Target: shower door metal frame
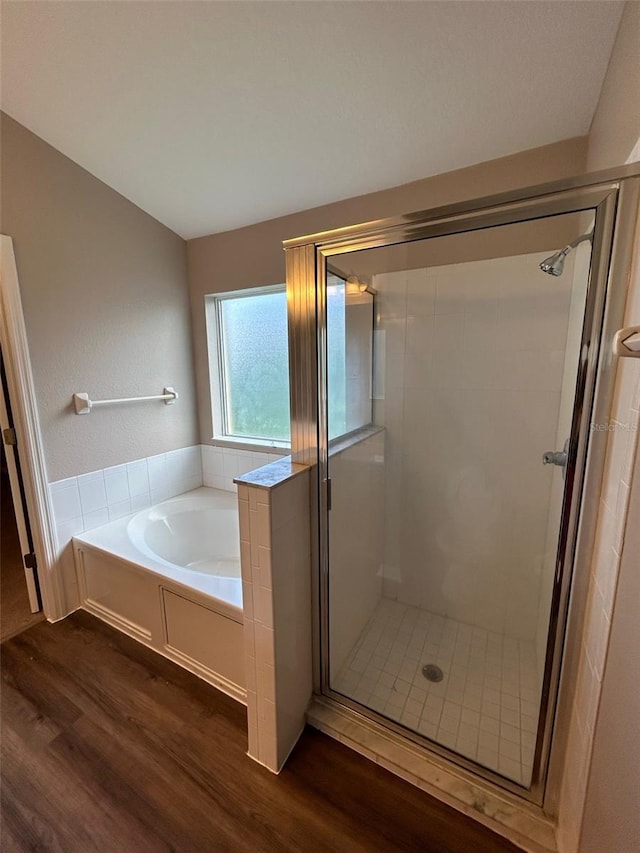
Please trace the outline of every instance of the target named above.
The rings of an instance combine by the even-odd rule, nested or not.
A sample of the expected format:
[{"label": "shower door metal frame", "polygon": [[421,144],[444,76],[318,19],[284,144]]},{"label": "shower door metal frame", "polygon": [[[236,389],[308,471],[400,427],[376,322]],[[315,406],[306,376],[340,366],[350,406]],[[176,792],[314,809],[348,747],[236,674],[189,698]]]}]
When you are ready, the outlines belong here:
[{"label": "shower door metal frame", "polygon": [[[574,674],[561,672],[576,554],[582,554],[584,561],[591,552],[605,447],[601,434],[591,432],[592,417],[608,418],[616,366],[608,344],[622,321],[640,187],[640,166],[635,165],[459,204],[285,241],[290,332],[292,451],[294,459],[317,465],[317,553],[318,607],[314,608],[316,643],[316,685],[323,697],[420,745],[456,765],[535,804],[543,805],[559,690]],[[334,255],[590,210],[596,213],[573,414],[547,644],[547,653],[531,787],[525,788],[396,723],[329,687],[329,560],[328,453],[326,407],[326,265]],[[302,373],[315,366],[315,380],[301,384]],[[576,631],[581,628],[581,606],[571,618]],[[583,501],[585,478],[591,490]]]}]

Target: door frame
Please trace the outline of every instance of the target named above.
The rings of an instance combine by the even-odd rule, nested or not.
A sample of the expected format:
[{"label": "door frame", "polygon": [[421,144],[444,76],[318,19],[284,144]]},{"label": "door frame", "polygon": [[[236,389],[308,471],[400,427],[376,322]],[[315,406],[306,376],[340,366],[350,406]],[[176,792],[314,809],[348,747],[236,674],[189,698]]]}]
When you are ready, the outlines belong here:
[{"label": "door frame", "polygon": [[3,356],[9,400],[20,458],[24,495],[37,565],[37,574],[44,614],[50,622],[65,617],[64,595],[57,567],[57,547],[53,510],[49,493],[46,465],[35,390],[12,237],[0,234],[0,344]]},{"label": "door frame", "polygon": [[[598,433],[590,434],[589,423],[609,417],[616,367],[609,343],[622,322],[635,217],[638,205],[640,168],[635,165],[444,207],[286,241],[290,342],[292,453],[294,460],[318,465],[318,527],[314,530],[319,546],[315,569],[315,643],[316,691],[323,695],[323,701],[384,726],[388,734],[422,743],[424,739],[329,689],[327,666],[328,591],[327,586],[328,553],[327,524],[328,513],[326,424],[321,395],[324,382],[324,355],[326,351],[325,304],[325,269],[329,257],[351,251],[496,226],[529,219],[595,208],[599,210],[593,243],[589,289],[592,299],[585,312],[587,330],[578,380],[584,393],[574,410],[570,461],[574,495],[563,517],[562,563],[557,566],[553,613],[553,654],[546,667],[544,702],[548,711],[537,737],[536,760],[537,777],[528,792],[431,743],[431,752],[501,788],[553,812],[555,803],[545,798],[546,789],[552,789],[561,764],[559,753],[564,751],[562,731],[573,697],[575,674],[567,670],[563,653],[568,636],[572,647],[579,646],[585,610],[586,583],[571,585],[573,566],[579,566],[579,573],[587,576],[593,543],[606,443]],[[300,378],[314,362],[316,382],[300,388]]]},{"label": "door frame", "polygon": [[[15,520],[20,548],[21,558],[31,614],[41,612],[42,608],[38,586],[37,569],[32,544],[29,521],[24,502],[24,492],[21,482],[21,472],[15,430],[5,389],[5,384],[3,380],[0,384],[0,428],[2,432],[1,440],[7,464],[12,507]],[[2,360],[2,374],[4,378],[4,365]],[[11,436],[9,441],[7,435]]]}]

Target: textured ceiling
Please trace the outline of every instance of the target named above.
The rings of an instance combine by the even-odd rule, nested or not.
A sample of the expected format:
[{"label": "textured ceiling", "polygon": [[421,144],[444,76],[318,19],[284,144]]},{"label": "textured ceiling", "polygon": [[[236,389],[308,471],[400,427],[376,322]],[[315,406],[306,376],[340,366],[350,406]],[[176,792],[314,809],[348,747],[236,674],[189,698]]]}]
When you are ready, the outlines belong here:
[{"label": "textured ceiling", "polygon": [[624,4],[616,2],[339,2],[40,2],[2,3],[2,107],[7,113],[182,236],[192,238],[395,185],[588,132]]}]

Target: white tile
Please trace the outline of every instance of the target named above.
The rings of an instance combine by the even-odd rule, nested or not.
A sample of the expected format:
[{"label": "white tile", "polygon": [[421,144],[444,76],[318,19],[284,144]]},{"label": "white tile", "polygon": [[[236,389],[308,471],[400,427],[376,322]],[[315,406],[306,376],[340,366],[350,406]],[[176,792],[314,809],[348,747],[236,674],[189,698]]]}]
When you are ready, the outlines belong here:
[{"label": "white tile", "polygon": [[478,743],[480,748],[498,753],[500,738],[494,734],[480,730],[478,737]]},{"label": "white tile", "polygon": [[412,686],[410,683],[400,678],[395,681],[394,690],[402,695],[408,696],[409,693]]},{"label": "white tile", "polygon": [[257,587],[254,583],[253,587],[254,603],[254,617],[256,621],[261,623],[270,628],[274,628],[273,619],[272,591],[261,586]]},{"label": "white tile", "polygon": [[152,489],[150,495],[150,501],[151,505],[155,505],[167,499],[168,495],[166,489],[158,490]]},{"label": "white tile", "polygon": [[109,506],[121,503],[130,498],[126,466],[121,465],[112,467],[104,470],[107,502]]},{"label": "white tile", "polygon": [[53,510],[56,522],[61,522],[77,518],[81,516],[81,504],[77,480],[76,477],[50,484],[50,492],[53,506]]},{"label": "white tile", "polygon": [[113,521],[130,514],[131,512],[131,501],[127,499],[122,501],[111,504],[110,503],[108,508],[109,520]]},{"label": "white tile", "polygon": [[131,498],[142,495],[149,494],[150,490],[147,460],[143,459],[132,463],[128,463],[126,467],[129,491],[129,495]]},{"label": "white tile", "polygon": [[372,692],[372,697],[376,699],[383,700],[384,702],[388,701],[391,693],[391,689],[377,683]]},{"label": "white tile", "polygon": [[459,719],[450,716],[446,716],[443,714],[440,719],[439,726],[439,733],[443,731],[455,734],[457,735],[457,733],[459,726]]},{"label": "white tile", "polygon": [[210,466],[211,473],[216,476],[223,476],[224,472],[223,458],[224,459],[223,449],[219,447],[210,447],[207,459],[208,459],[207,465]]},{"label": "white tile", "polygon": [[499,756],[497,751],[487,749],[479,746],[477,750],[476,759],[480,764],[490,769],[494,770],[498,769]]},{"label": "white tile", "polygon": [[214,475],[206,484],[213,488],[224,490],[231,490],[227,488],[228,483],[223,476]]},{"label": "white tile", "polygon": [[405,707],[405,711],[418,717],[421,716],[424,704],[423,701],[414,699],[408,698]]},{"label": "white tile", "polygon": [[466,708],[463,708],[461,719],[462,724],[476,727],[479,727],[480,721],[480,716],[479,712],[470,710]]},{"label": "white tile", "polygon": [[481,714],[479,727],[481,731],[485,731],[498,736],[500,728],[499,720],[494,718],[489,717]]},{"label": "white tile", "polygon": [[109,515],[107,507],[87,513],[83,515],[84,530],[87,531],[103,525],[109,522]]},{"label": "white tile", "polygon": [[189,476],[186,466],[186,458],[184,453],[180,451],[172,451],[165,454],[166,466],[166,485],[168,497],[172,497],[182,493],[187,490],[187,483]]},{"label": "white tile", "polygon": [[183,449],[183,462],[186,473],[189,479],[194,479],[200,486],[202,483],[202,459],[199,445],[194,445]]},{"label": "white tile", "polygon": [[387,703],[387,707],[389,708],[402,710],[404,708],[406,701],[406,697],[392,690],[389,696]]},{"label": "white tile", "polygon": [[[529,711],[532,719],[537,711],[535,657],[532,643],[493,633],[384,598],[347,659],[348,665],[364,671],[363,677],[354,672],[347,684],[347,667],[340,676],[340,688],[348,695],[437,742],[499,772],[500,758],[515,762],[521,770],[512,766],[510,778],[519,779],[522,771],[528,784],[531,766],[526,760],[535,746],[535,734],[520,730],[520,708]],[[422,664],[439,659],[451,662],[443,681],[436,683],[426,681],[421,671]],[[505,728],[501,740],[501,722]]]},{"label": "white tile", "polygon": [[147,508],[151,506],[151,497],[148,492],[142,494],[131,497],[131,508],[132,512],[141,510]]},{"label": "white tile", "polygon": [[500,719],[500,705],[489,702],[484,701],[481,706],[481,712],[483,716],[489,717],[498,720]]},{"label": "white tile", "polygon": [[274,633],[273,629],[259,623],[255,623],[254,627],[255,629],[256,659],[268,663],[273,663],[274,659]]},{"label": "white tile", "polygon": [[271,543],[271,515],[269,507],[260,503],[256,512],[255,527],[257,537],[256,542],[256,546],[270,547]]},{"label": "white tile", "polygon": [[520,727],[520,715],[518,711],[504,708],[502,708],[501,713],[501,722],[503,722],[516,727]]},{"label": "white tile", "polygon": [[83,516],[106,507],[107,501],[103,470],[82,475],[77,478],[81,505]]},{"label": "white tile", "polygon": [[500,739],[499,746],[499,753],[501,758],[506,757],[519,762],[521,759],[521,750],[520,745],[511,741]]},{"label": "white tile", "polygon": [[83,532],[84,528],[83,517],[77,517],[72,519],[56,520],[56,536],[59,549],[63,549],[69,542],[73,536]]},{"label": "white tile", "polygon": [[147,459],[148,472],[150,491],[155,494],[164,496],[161,500],[167,496],[167,488],[166,461],[165,454],[160,454]]},{"label": "white tile", "polygon": [[242,457],[234,450],[225,448],[223,451],[223,456],[222,475],[228,478],[234,478],[240,473],[245,473],[238,470],[242,465]]},{"label": "white tile", "polygon": [[517,782],[521,782],[522,774],[521,765],[519,761],[514,761],[505,757],[500,756],[499,761],[499,772],[505,776]]},{"label": "white tile", "polygon": [[263,696],[274,703],[276,699],[275,676],[275,670],[272,665],[259,663],[257,667],[257,677],[258,695]]},{"label": "white tile", "polygon": [[[388,688],[392,688],[395,682],[395,677],[390,673],[384,671],[379,674],[378,683]],[[409,699],[419,699],[419,696],[412,696],[410,693]]]},{"label": "white tile", "polygon": [[456,752],[463,756],[472,760],[475,760],[477,752],[477,743],[471,740],[471,741],[466,740],[458,735],[456,742]]},{"label": "white tile", "polygon": [[477,746],[479,734],[479,730],[477,727],[461,722],[458,731],[458,738],[467,742],[473,743],[474,747]]},{"label": "white tile", "polygon": [[514,726],[509,725],[501,722],[500,731],[500,740],[506,740],[511,741],[517,744],[521,743],[520,742],[520,729]]},{"label": "white tile", "polygon": [[457,733],[444,729],[440,726],[437,733],[436,742],[443,746],[455,750],[457,743]]}]

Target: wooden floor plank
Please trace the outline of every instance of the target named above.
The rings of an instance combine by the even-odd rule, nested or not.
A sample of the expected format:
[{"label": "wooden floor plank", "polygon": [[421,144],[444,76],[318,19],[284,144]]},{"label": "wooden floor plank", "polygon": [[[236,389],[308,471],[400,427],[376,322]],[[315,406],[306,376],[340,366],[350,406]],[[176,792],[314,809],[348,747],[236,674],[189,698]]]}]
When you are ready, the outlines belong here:
[{"label": "wooden floor plank", "polygon": [[210,853],[336,853],[499,853],[518,849],[493,833],[318,732],[307,729],[282,773],[276,777],[247,757],[246,711],[242,706],[184,670],[83,612],[54,625],[39,624],[3,645],[2,675],[4,680],[2,766],[3,852],[44,851],[119,853]]}]

